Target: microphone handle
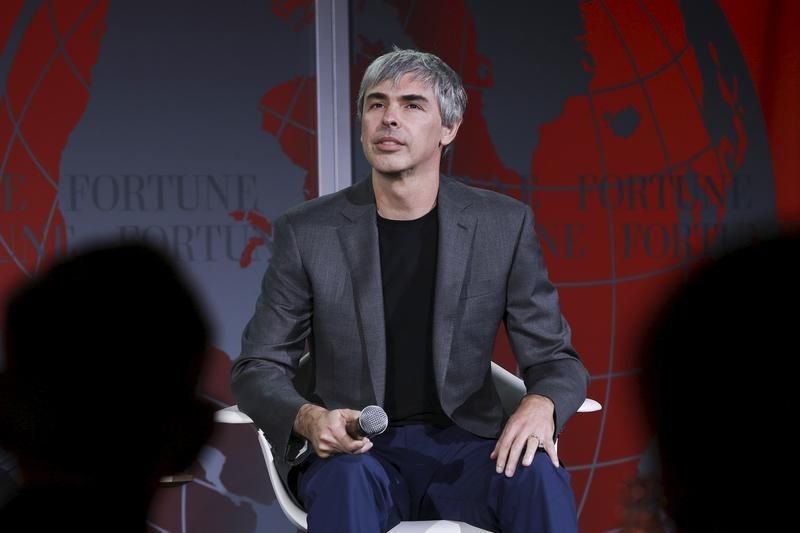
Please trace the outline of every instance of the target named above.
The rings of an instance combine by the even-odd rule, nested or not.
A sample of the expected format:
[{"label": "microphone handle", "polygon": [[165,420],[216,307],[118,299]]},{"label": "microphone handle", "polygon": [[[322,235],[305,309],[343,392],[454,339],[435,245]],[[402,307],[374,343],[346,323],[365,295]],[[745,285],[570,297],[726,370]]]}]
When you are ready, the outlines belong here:
[{"label": "microphone handle", "polygon": [[349,436],[354,439],[359,440],[366,436],[362,429],[360,425],[360,418],[349,420],[346,424],[346,431]]}]

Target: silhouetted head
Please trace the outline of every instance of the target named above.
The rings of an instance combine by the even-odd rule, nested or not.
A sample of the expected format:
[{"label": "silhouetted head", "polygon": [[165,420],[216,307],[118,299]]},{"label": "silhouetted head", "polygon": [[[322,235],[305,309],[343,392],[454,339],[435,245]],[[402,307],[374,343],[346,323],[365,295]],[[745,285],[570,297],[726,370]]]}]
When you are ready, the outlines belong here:
[{"label": "silhouetted head", "polygon": [[655,321],[644,347],[644,399],[659,447],[666,507],[681,531],[725,531],[755,526],[762,531],[769,520],[786,520],[791,509],[772,480],[783,473],[791,483],[796,473],[794,448],[787,437],[795,417],[795,367],[798,321],[796,309],[800,296],[800,237],[786,237],[757,244],[726,254],[694,274]]},{"label": "silhouetted head", "polygon": [[0,443],[19,456],[24,476],[34,479],[51,477],[91,481],[115,470],[128,472],[127,484],[140,478],[150,485],[160,476],[186,469],[211,432],[211,409],[196,396],[196,387],[205,362],[209,342],[207,324],[189,288],[167,257],[147,246],[138,244],[99,246],[62,259],[17,289],[8,302],[5,318],[4,337],[6,365],[0,383]]}]

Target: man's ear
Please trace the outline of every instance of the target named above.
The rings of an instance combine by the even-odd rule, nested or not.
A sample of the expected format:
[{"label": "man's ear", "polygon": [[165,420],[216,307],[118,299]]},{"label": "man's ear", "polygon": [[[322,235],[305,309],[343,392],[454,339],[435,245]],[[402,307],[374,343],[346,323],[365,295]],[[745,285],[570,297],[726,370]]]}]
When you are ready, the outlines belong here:
[{"label": "man's ear", "polygon": [[450,127],[442,125],[442,136],[440,144],[444,147],[450,144],[455,138],[462,121],[460,120],[449,126]]}]

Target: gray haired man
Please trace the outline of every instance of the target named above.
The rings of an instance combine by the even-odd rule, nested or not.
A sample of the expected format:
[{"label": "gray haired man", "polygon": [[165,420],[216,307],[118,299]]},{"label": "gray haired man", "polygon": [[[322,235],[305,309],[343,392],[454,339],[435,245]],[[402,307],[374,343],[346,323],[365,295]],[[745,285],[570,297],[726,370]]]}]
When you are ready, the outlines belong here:
[{"label": "gray haired man", "polygon": [[[300,205],[275,221],[273,254],[253,316],[244,333],[242,353],[233,368],[232,387],[241,409],[250,415],[274,445],[284,473],[307,511],[310,531],[385,532],[401,520],[445,518],[464,521],[493,531],[576,531],[576,512],[568,474],[558,461],[553,438],[585,398],[587,374],[571,344],[569,328],[560,311],[557,293],[548,279],[528,206],[503,195],[468,187],[439,174],[442,153],[455,138],[463,118],[467,97],[458,75],[437,56],[410,50],[395,50],[377,58],[365,71],[358,97],[363,151],[372,168],[369,178],[339,192]],[[528,393],[513,414],[504,412],[492,380],[490,361],[499,324],[504,323]],[[347,427],[369,403],[384,406],[391,425],[385,433],[369,438],[348,434]],[[313,378],[310,390],[297,391],[292,379],[307,345],[313,355]]]}]

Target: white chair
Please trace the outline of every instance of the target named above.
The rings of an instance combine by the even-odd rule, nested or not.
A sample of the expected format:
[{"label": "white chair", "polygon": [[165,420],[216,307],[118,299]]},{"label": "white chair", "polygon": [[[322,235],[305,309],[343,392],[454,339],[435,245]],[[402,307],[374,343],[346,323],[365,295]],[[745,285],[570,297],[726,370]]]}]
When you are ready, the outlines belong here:
[{"label": "white chair", "polygon": [[[274,464],[270,445],[262,431],[254,426],[273,490],[280,507],[289,521],[303,531],[307,531],[307,514],[297,502],[282,481]],[[465,523],[446,520],[402,522],[389,531],[392,533],[488,533],[484,530]],[[492,363],[492,375],[502,402],[508,413],[513,412],[526,391],[522,380],[495,363]],[[230,424],[253,424],[251,417],[241,412],[236,405],[216,411],[215,422]],[[601,409],[601,404],[591,399],[586,399],[577,412],[593,412]],[[307,354],[300,363],[301,367],[308,356]]]}]

